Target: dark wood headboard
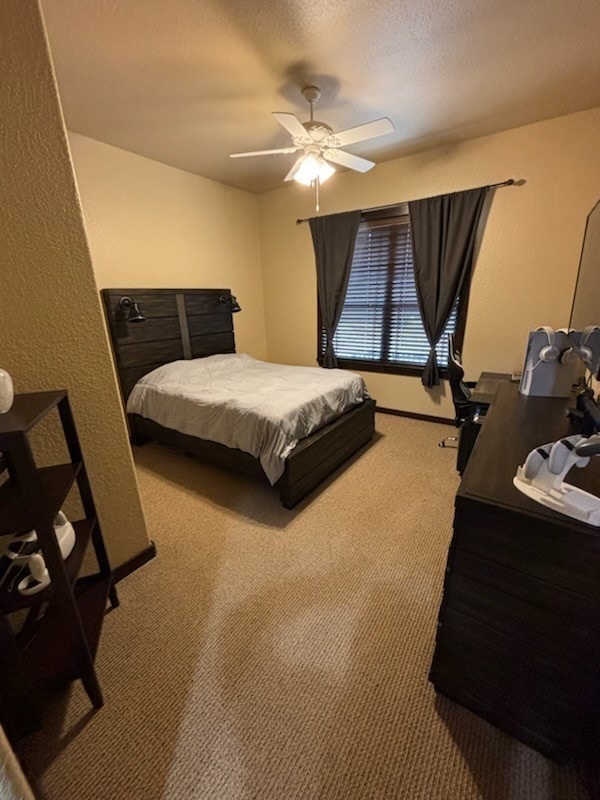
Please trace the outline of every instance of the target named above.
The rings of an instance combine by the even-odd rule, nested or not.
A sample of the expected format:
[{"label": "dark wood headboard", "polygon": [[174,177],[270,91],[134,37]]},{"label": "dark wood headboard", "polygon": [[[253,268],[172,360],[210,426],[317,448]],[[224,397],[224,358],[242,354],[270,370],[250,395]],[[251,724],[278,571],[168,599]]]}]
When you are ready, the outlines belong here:
[{"label": "dark wood headboard", "polygon": [[[223,353],[235,353],[235,345],[232,314],[228,305],[221,302],[221,297],[231,298],[230,289],[138,289],[103,289],[101,293],[110,333],[114,357],[124,402],[137,381],[146,374],[166,363],[177,360],[195,358]],[[119,301],[124,295],[139,303],[146,322],[128,323],[125,313],[119,308]]]}]

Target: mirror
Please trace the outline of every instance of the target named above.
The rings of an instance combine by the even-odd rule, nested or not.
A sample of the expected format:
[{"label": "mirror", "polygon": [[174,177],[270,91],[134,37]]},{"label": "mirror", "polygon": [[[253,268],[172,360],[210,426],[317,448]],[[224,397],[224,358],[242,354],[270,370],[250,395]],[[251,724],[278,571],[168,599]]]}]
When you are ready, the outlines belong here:
[{"label": "mirror", "polygon": [[[598,201],[589,214],[587,220],[581,254],[577,281],[574,294],[569,324],[569,329],[578,332],[582,332],[594,326],[600,326],[600,201]],[[600,330],[587,335],[587,341],[584,333],[579,341],[573,343],[584,360],[588,369],[596,376],[600,376]],[[586,347],[591,349],[587,351],[582,349]]]}]

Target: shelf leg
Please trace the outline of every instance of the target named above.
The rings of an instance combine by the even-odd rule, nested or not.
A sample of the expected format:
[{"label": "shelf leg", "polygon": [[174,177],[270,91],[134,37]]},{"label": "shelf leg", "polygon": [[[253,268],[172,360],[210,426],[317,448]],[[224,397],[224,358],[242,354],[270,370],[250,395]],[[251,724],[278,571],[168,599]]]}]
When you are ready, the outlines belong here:
[{"label": "shelf leg", "polygon": [[41,717],[36,694],[32,692],[32,688],[29,682],[25,677],[25,670],[8,620],[4,617],[0,617],[0,721],[10,739],[14,741],[21,736],[31,732],[40,726]]},{"label": "shelf leg", "polygon": [[117,608],[120,604],[120,603],[114,580],[112,580],[110,584],[109,593],[109,597],[112,608]]},{"label": "shelf leg", "polygon": [[81,677],[83,685],[93,706],[98,709],[104,705],[103,695],[97,678],[94,670],[85,670]]},{"label": "shelf leg", "polygon": [[[92,541],[100,570],[103,575],[107,575],[112,572],[102,535],[93,497],[79,442],[72,412],[68,397],[66,397],[57,405],[71,460],[76,463],[81,461],[82,465],[76,480],[86,517],[96,519],[96,524],[92,533]],[[111,587],[110,599],[112,607],[117,607],[119,603],[116,591]]]}]

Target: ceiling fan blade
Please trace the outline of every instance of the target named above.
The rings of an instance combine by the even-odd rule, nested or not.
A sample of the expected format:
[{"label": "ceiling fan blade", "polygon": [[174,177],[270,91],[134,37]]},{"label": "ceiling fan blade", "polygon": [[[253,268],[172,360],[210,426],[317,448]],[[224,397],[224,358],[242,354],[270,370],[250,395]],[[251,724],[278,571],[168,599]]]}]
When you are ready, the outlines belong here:
[{"label": "ceiling fan blade", "polygon": [[286,148],[270,149],[258,151],[254,151],[237,153],[229,154],[229,157],[233,158],[237,158],[263,155],[284,154],[288,154],[293,153],[300,149],[300,147],[292,146]]},{"label": "ceiling fan blade", "polygon": [[283,182],[292,181],[300,168],[304,160],[304,154],[298,158],[285,178]]},{"label": "ceiling fan blade", "polygon": [[335,141],[336,146],[341,147],[345,147],[351,144],[389,134],[395,130],[393,123],[386,117],[335,133],[330,138]]},{"label": "ceiling fan blade", "polygon": [[366,172],[375,166],[375,162],[373,162],[355,155],[338,150],[325,150],[322,154],[325,160],[329,161],[362,173]]},{"label": "ceiling fan blade", "polygon": [[272,112],[272,114],[279,124],[283,127],[294,137],[307,137],[308,135],[306,130],[302,124],[293,113],[282,112]]}]

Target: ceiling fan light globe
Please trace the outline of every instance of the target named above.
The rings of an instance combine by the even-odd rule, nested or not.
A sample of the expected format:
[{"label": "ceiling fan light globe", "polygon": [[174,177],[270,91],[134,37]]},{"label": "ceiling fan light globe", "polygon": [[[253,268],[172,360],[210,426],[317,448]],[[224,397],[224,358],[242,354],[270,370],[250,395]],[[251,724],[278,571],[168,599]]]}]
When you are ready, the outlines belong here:
[{"label": "ceiling fan light globe", "polygon": [[332,166],[325,161],[322,156],[309,153],[304,158],[300,167],[294,177],[295,181],[305,186],[309,186],[318,178],[321,184],[334,174],[335,170]]},{"label": "ceiling fan light globe", "polygon": [[328,163],[321,157],[320,158],[321,163],[318,176],[320,184],[322,184],[332,176],[336,171],[334,167]]},{"label": "ceiling fan light globe", "polygon": [[318,176],[320,167],[317,156],[311,153],[310,153],[305,156],[299,169],[294,177],[294,180],[308,187]]}]

